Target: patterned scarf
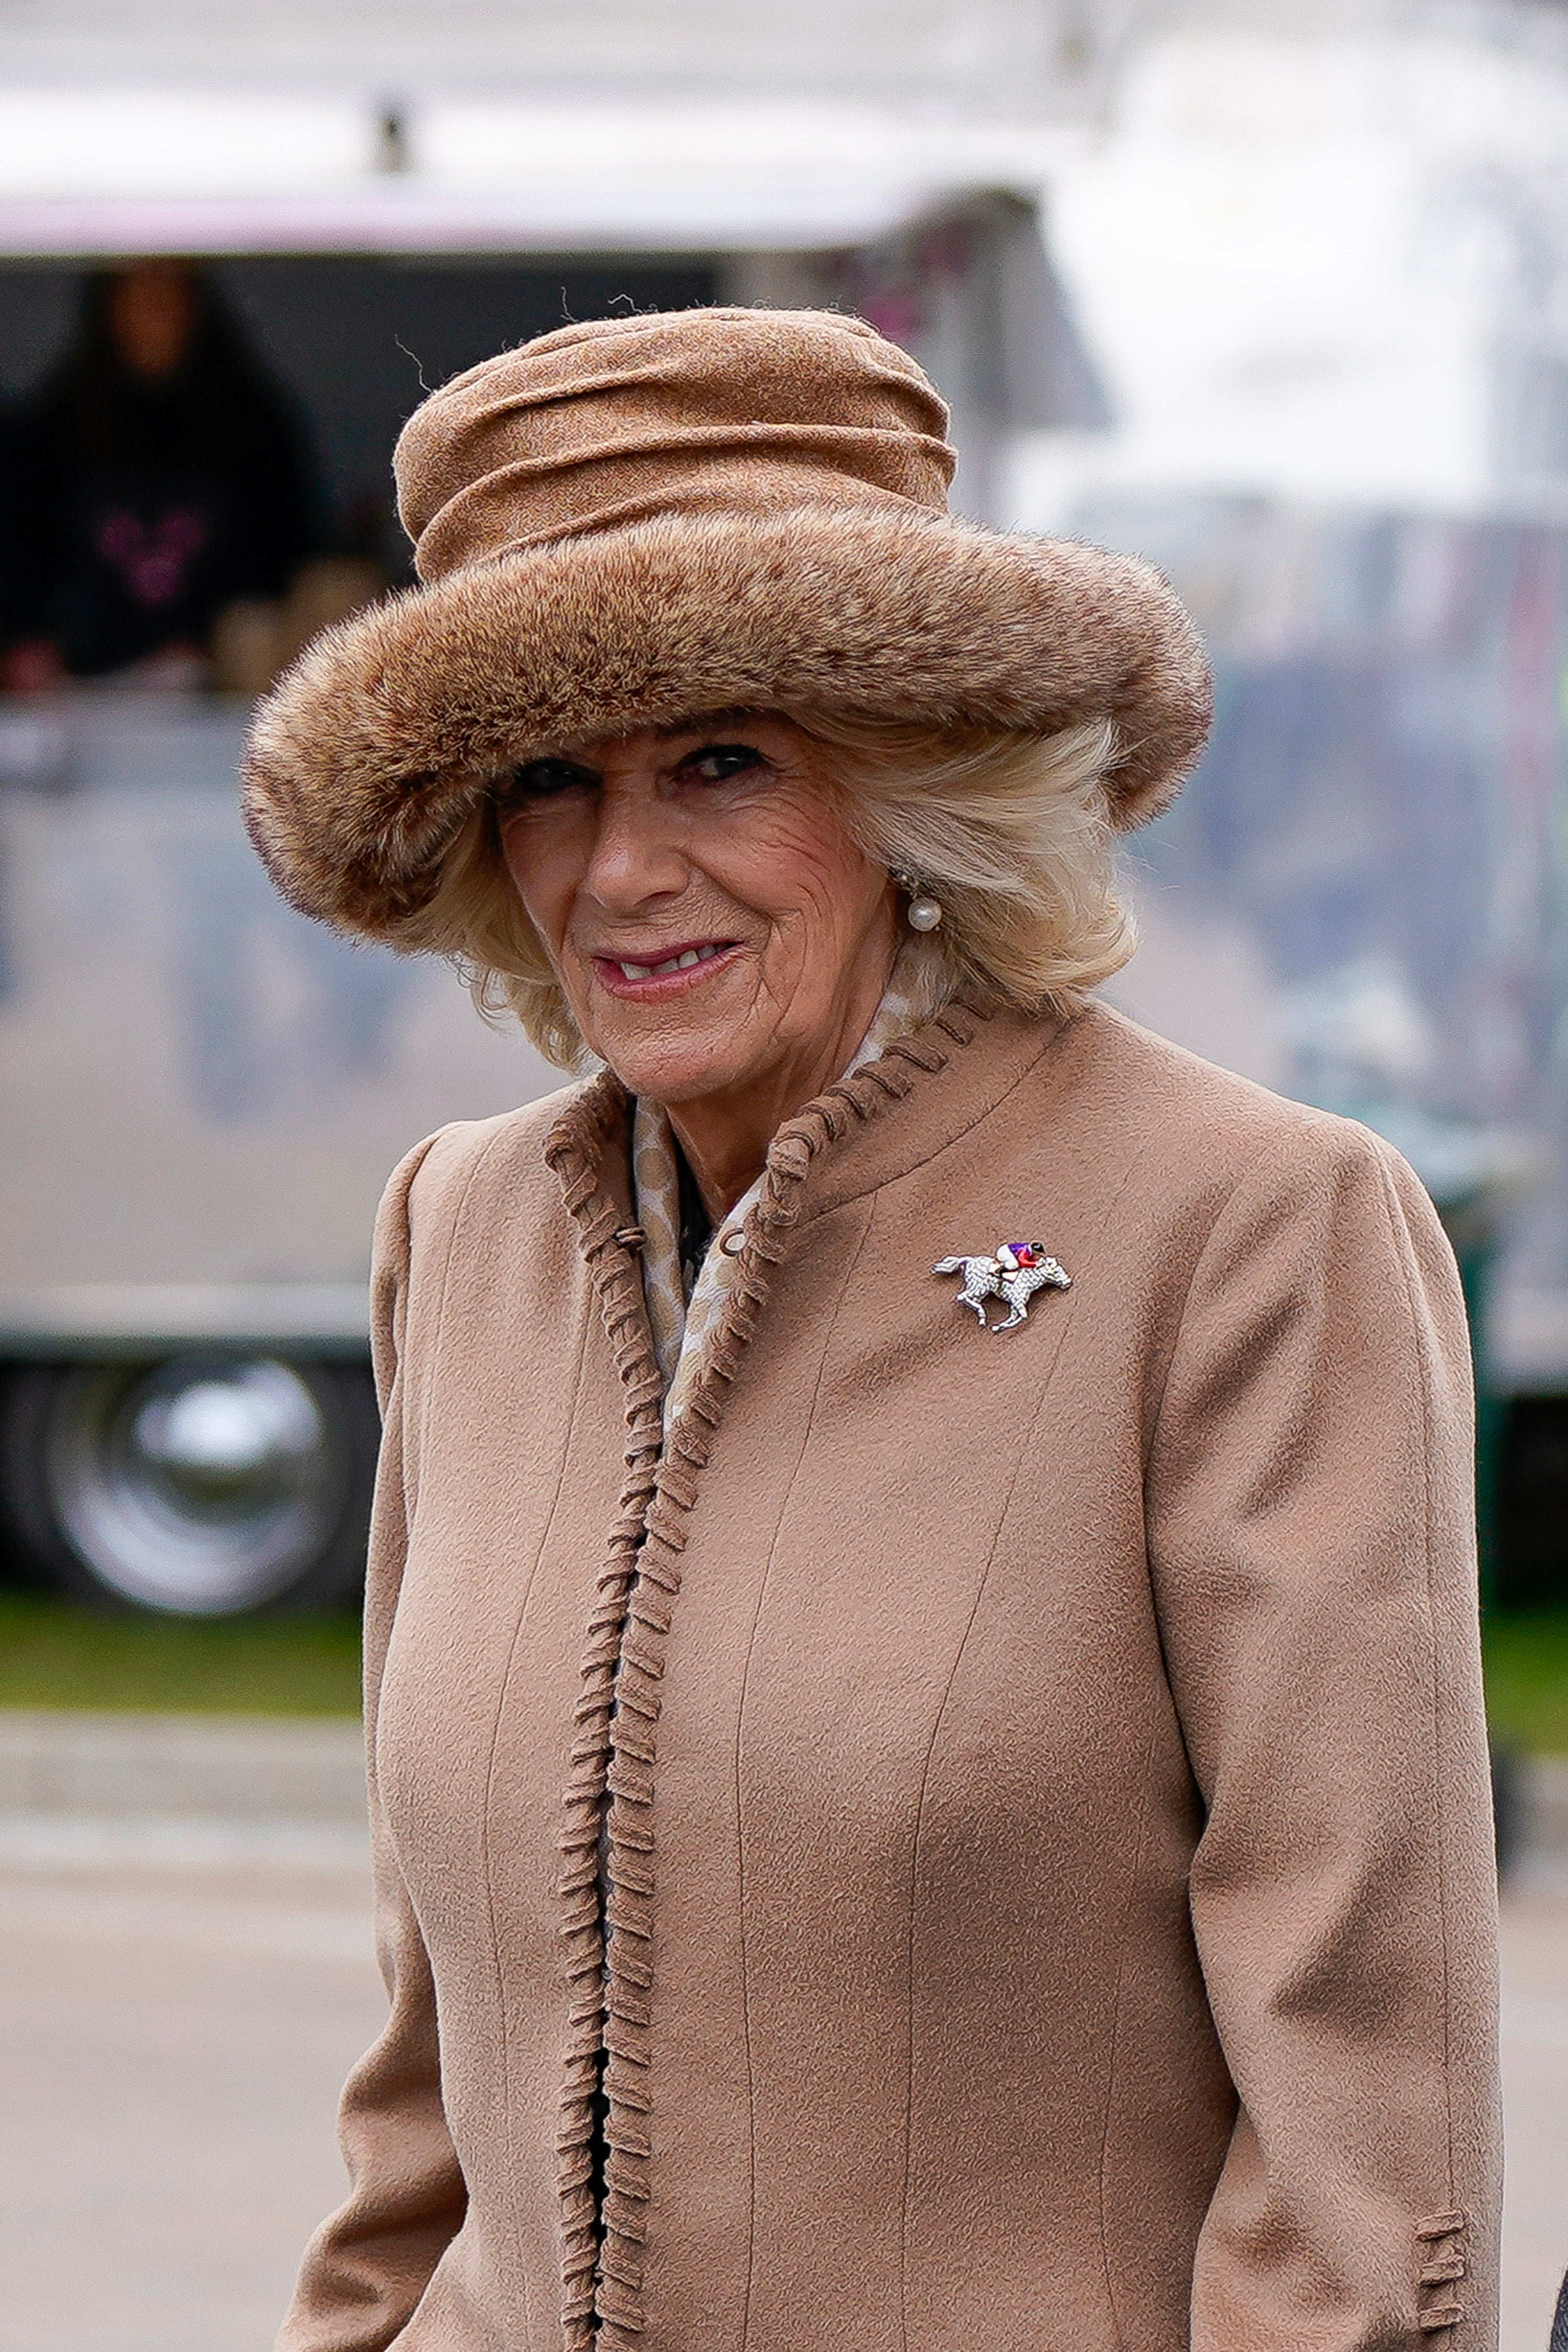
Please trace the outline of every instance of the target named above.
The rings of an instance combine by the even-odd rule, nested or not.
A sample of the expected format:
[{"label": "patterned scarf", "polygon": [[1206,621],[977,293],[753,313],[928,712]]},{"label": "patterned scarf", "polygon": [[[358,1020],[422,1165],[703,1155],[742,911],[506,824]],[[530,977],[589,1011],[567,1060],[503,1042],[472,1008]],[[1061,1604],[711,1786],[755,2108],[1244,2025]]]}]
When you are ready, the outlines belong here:
[{"label": "patterned scarf", "polygon": [[[668,1429],[679,1414],[700,1361],[703,1345],[736,1278],[736,1260],[721,1247],[726,1236],[740,1231],[761,1190],[761,1177],[716,1226],[689,1295],[680,1246],[680,1188],[675,1141],[666,1111],[650,1098],[637,1097],[633,1114],[632,1159],[637,1221],[646,1236],[642,1255],[644,1289],[655,1351],[665,1386],[665,1423]],[[910,975],[896,962],[888,989],[864,1040],[842,1076],[847,1076],[877,1059],[888,1045],[928,1017],[910,982]]]}]

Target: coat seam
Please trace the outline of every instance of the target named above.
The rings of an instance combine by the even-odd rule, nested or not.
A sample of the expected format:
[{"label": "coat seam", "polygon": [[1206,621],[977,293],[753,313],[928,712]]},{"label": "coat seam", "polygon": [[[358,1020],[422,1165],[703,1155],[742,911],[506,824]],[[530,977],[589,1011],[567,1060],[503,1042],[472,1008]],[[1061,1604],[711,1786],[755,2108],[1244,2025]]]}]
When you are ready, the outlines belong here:
[{"label": "coat seam", "polygon": [[1175,1698],[1163,1614],[1155,1584],[1155,1564],[1148,1535],[1148,1492],[1151,1471],[1159,1448],[1170,1383],[1180,1354],[1194,1292],[1206,1265],[1219,1229],[1253,1173],[1268,1158],[1273,1146],[1266,1143],[1247,1161],[1217,1205],[1193,1259],[1177,1313],[1156,1399],[1148,1412],[1142,1468],[1143,1487],[1144,1549],[1152,1624],[1166,1686],[1170,1693],[1178,1736],[1190,1780],[1202,1813],[1207,1814],[1207,1800],[1193,1761],[1186,1724]]},{"label": "coat seam", "polygon": [[[493,1718],[490,1749],[487,1763],[481,1843],[489,1933],[489,1956],[493,1961],[501,2032],[502,2081],[510,2083],[510,2024],[506,1972],[500,1965],[500,1944],[492,1866],[491,1818],[502,1721],[528,1604],[538,1572],[539,1564],[559,1512],[574,1433],[581,1405],[588,1321],[586,1312],[581,1318],[572,1410],[563,1442],[552,1496],[519,1603]],[[513,2104],[507,2096],[506,2116],[513,2218],[516,2230],[519,2270],[522,2281],[525,2347],[533,2344],[533,2329],[527,2269],[522,2252],[521,2167],[518,2161]]]},{"label": "coat seam", "polygon": [[[907,1920],[905,1991],[908,2025],[904,2095],[904,2165],[900,2212],[899,2268],[900,2344],[909,2352],[907,2260],[912,2169],[914,2051],[915,1912],[921,1833],[932,1759],[951,1695],[994,1561],[994,1538],[976,1588],[943,1687],[926,1748],[911,1837]],[[1022,1460],[1016,1465],[1008,1502],[1022,1467]],[[1005,1503],[997,1525],[1006,1516]]]},{"label": "coat seam", "polygon": [[1411,1334],[1413,1357],[1419,1370],[1423,1486],[1423,1583],[1429,1668],[1428,1689],[1432,1811],[1437,1870],[1437,1914],[1443,1976],[1443,2078],[1447,2198],[1449,2208],[1457,2206],[1453,2095],[1452,1958],[1447,1847],[1445,1833],[1445,1809],[1441,1801],[1440,1679],[1437,1661],[1432,1537],[1436,1499],[1432,1488],[1433,1424],[1429,1358],[1415,1307],[1408,1235],[1386,1165],[1379,1155],[1377,1166],[1380,1198],[1403,1276],[1403,1302]]},{"label": "coat seam", "polygon": [[826,1332],[795,1464],[779,1505],[749,1633],[737,1714],[734,1749],[734,1782],[736,1796],[738,1908],[742,1958],[741,1977],[742,2031],[746,2063],[750,2181],[747,2263],[739,2352],[745,2352],[749,2333],[751,2298],[753,2281],[756,2221],[755,2192],[756,2148],[750,1992],[746,1950],[746,1864],[741,1799],[741,1749],[742,1727],[756,1634],[777,1550],[778,1535],[797,1486],[815,1425],[828,1356],[856,1267],[864,1254],[875,1219],[872,1209],[845,1276]]},{"label": "coat seam", "polygon": [[1243,1166],[1217,1205],[1194,1254],[1175,1318],[1171,1344],[1163,1371],[1158,1396],[1153,1400],[1148,1417],[1149,1434],[1144,1457],[1145,1476],[1157,1447],[1172,1375],[1179,1355],[1194,1291],[1205,1270],[1219,1228],[1251,1176],[1277,1147],[1271,1142],[1264,1144]]},{"label": "coat seam", "polygon": [[[432,1384],[443,1349],[448,1293],[459,1228],[466,1214],[471,1194],[490,1155],[505,1139],[501,1134],[490,1136],[466,1172],[447,1225],[447,1239],[434,1307],[435,1326],[431,1349],[432,1372],[426,1390]],[[409,1222],[410,1245],[410,1291],[412,1287],[412,1190],[426,1163],[423,1158],[410,1182],[405,1210]],[[427,1150],[439,1141],[443,1130],[431,1139]],[[420,1414],[422,1444],[424,1434],[424,1412]]]},{"label": "coat seam", "polygon": [[1152,1795],[1151,1775],[1157,1726],[1151,1711],[1140,1776],[1142,1797],[1138,1831],[1121,1906],[1116,1973],[1106,2071],[1104,2110],[1097,2185],[1101,2262],[1107,2299],[1120,2352],[1126,2343],[1111,2261],[1107,2210],[1107,2178],[1127,1971],[1127,1941],[1125,1930],[1143,1861]]},{"label": "coat seam", "polygon": [[1054,1325],[1055,1349],[1044,1370],[1026,1438],[1020,1444],[1008,1484],[994,1517],[986,1557],[936,1713],[923,1761],[910,1852],[910,1863],[906,1994],[909,2025],[905,2111],[905,2169],[900,2228],[900,2338],[905,2352],[909,2352],[907,2256],[912,2162],[912,2125],[915,1877],[918,1870],[920,1840],[932,1759],[951,1696],[995,1560],[1002,1537],[1031,1448],[1030,1444],[1054,1391],[1068,1336],[1063,1323]]}]

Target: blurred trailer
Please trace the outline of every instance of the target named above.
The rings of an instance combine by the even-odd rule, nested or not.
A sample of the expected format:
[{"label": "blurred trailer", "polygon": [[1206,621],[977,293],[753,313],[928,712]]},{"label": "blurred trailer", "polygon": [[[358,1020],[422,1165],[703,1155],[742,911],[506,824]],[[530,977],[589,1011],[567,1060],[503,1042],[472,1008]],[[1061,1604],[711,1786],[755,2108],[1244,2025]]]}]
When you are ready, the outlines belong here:
[{"label": "blurred trailer", "polygon": [[1413,514],[1192,496],[1097,501],[1075,518],[1088,535],[1152,556],[1172,576],[1203,626],[1216,676],[1215,730],[1198,772],[1169,813],[1131,845],[1128,874],[1142,931],[1139,954],[1110,991],[1133,1014],[1192,1048],[1283,1092],[1366,1121],[1403,1150],[1433,1194],[1460,1258],[1478,1348],[1480,1530],[1489,1598],[1511,1604],[1561,1601],[1565,1591],[1563,1503],[1568,1486],[1568,530],[1515,517]]},{"label": "blurred trailer", "polygon": [[[378,1192],[401,1154],[444,1120],[497,1113],[562,1082],[520,1040],[481,1024],[452,972],[334,940],[275,898],[242,834],[235,787],[246,700],[102,682],[0,699],[0,1520],[14,1570],[113,1604],[203,1615],[350,1601],[359,1583],[377,1427],[367,1367],[367,1247]],[[37,380],[66,332],[77,275],[96,257],[163,252],[201,258],[310,422],[338,514],[353,518],[355,553],[395,573],[405,561],[389,509],[388,459],[397,428],[427,387],[501,347],[578,316],[730,299],[836,303],[863,310],[917,348],[952,399],[963,457],[958,502],[990,515],[1011,433],[1098,421],[1094,382],[1072,335],[1029,194],[964,183],[926,141],[876,167],[835,165],[798,108],[784,129],[728,116],[723,152],[695,168],[627,111],[623,170],[588,169],[559,117],[539,121],[531,175],[516,172],[517,126],[489,129],[515,168],[420,175],[395,109],[362,124],[370,163],[312,194],[153,190],[0,194],[0,372],[13,393]]]},{"label": "blurred trailer", "polygon": [[1142,943],[1112,991],[1137,1015],[1197,1051],[1283,1092],[1369,1121],[1412,1160],[1466,1249],[1484,1225],[1494,1263],[1482,1360],[1494,1386],[1515,1392],[1562,1388],[1568,1380],[1568,530],[1523,520],[1295,507],[1261,499],[1183,497],[1087,505],[1075,520],[1089,536],[1151,556],[1174,582],[1202,626],[1216,677],[1215,727],[1198,771],[1172,809],[1130,845],[1128,874]]}]

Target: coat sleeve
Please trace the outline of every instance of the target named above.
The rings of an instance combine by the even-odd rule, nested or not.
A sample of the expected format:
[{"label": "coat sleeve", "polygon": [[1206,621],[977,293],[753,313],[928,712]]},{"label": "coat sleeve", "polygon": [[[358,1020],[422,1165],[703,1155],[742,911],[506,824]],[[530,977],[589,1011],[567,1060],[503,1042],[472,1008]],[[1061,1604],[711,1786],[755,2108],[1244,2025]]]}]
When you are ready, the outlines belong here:
[{"label": "coat sleeve", "polygon": [[1151,1560],[1168,1671],[1205,1814],[1189,1886],[1195,1944],[1239,2109],[1201,2236],[1193,2284],[1192,2352],[1485,2352],[1496,2343],[1495,2279],[1500,2177],[1496,2053],[1495,1893],[1475,1576],[1469,1355],[1453,1258],[1426,1195],[1399,1158],[1359,1127],[1322,1120],[1256,1162],[1233,1192],[1202,1250],[1169,1368],[1147,1470]]},{"label": "coat sleeve", "polygon": [[391,2007],[385,2030],[347,2080],[340,2114],[340,2140],[351,2182],[350,2199],[319,2231],[307,2251],[277,2352],[384,2352],[409,2321],[441,2256],[464,2222],[468,2192],[445,2119],[434,1983],[421,1933],[399,1871],[378,1792],[375,1759],[377,1700],[403,1566],[408,1510],[405,1477],[404,1330],[409,1257],[409,1190],[429,1144],[410,1154],[389,1182],[377,1223],[373,1281],[373,1347],[384,1429],[367,1571],[364,1687],[368,1787],[378,1957]]}]

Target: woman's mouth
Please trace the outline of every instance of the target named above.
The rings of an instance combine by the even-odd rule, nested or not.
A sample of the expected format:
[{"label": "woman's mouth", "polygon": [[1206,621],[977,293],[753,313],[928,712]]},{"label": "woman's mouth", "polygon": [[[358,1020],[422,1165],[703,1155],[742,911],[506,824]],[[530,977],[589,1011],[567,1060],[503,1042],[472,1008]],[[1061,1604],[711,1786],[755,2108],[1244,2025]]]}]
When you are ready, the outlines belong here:
[{"label": "woman's mouth", "polygon": [[592,959],[597,979],[611,995],[631,999],[661,998],[706,982],[720,966],[726,964],[740,950],[740,942],[710,940],[676,943],[641,957],[624,957],[595,953]]}]

